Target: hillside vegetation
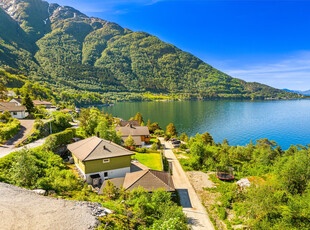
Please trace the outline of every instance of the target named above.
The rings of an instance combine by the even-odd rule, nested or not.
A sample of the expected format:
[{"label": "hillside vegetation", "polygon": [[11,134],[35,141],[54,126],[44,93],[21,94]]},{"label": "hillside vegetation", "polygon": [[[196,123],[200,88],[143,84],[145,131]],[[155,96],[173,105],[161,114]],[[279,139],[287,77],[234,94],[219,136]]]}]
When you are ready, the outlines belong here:
[{"label": "hillside vegetation", "polygon": [[86,91],[100,93],[112,92],[153,93],[178,94],[185,99],[198,98],[202,99],[215,98],[286,98],[296,97],[297,95],[257,83],[249,83],[233,78],[209,65],[192,55],[183,51],[172,45],[162,41],[156,37],[144,32],[134,32],[118,25],[98,18],[88,17],[82,13],[70,7],[64,7],[39,0],[23,0],[16,1],[0,0],[3,9],[0,8],[0,65],[6,65],[20,69],[29,75],[33,81],[48,83],[54,87],[79,91]]}]

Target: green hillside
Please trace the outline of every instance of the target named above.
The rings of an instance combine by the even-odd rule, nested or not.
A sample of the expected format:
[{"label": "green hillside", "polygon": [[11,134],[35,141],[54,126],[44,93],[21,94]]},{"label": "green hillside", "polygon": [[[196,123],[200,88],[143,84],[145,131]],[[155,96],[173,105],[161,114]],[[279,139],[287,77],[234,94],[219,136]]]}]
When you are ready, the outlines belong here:
[{"label": "green hillside", "polygon": [[249,83],[233,78],[205,63],[194,56],[145,32],[134,32],[118,25],[101,19],[88,17],[80,12],[70,7],[64,7],[39,0],[20,0],[16,1],[0,0],[0,4],[4,10],[0,10],[0,64],[10,66],[21,69],[30,76],[31,80],[38,82],[44,82],[56,87],[78,91],[87,91],[99,93],[118,92],[145,93],[144,92],[171,94],[176,94],[185,99],[196,98],[279,98],[296,97],[296,94],[285,92],[257,83]]}]

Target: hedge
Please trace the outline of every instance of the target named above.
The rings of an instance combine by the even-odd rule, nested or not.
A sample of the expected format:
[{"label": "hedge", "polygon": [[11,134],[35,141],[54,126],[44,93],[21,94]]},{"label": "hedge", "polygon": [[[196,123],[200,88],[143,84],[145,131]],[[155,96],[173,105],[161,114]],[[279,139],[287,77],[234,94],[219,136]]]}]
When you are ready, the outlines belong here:
[{"label": "hedge", "polygon": [[2,126],[0,126],[0,142],[3,142],[15,136],[18,132],[20,128],[20,121],[17,119],[12,119],[10,122],[6,123]]},{"label": "hedge", "polygon": [[59,133],[53,134],[46,138],[46,140],[44,146],[45,149],[50,150],[52,151],[56,149],[60,146],[62,145],[69,144],[76,134],[76,129],[72,128],[68,128],[64,131]]}]

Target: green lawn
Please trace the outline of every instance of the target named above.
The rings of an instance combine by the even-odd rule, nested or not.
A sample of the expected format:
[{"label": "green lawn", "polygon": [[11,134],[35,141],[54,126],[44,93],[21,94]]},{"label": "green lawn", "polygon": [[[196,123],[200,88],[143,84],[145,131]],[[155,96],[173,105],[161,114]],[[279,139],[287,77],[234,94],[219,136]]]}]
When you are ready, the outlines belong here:
[{"label": "green lawn", "polygon": [[150,168],[154,170],[158,170],[160,171],[162,170],[162,166],[161,157],[160,153],[139,153],[135,152],[136,154],[137,155],[133,156],[133,159],[136,159],[141,163]]}]

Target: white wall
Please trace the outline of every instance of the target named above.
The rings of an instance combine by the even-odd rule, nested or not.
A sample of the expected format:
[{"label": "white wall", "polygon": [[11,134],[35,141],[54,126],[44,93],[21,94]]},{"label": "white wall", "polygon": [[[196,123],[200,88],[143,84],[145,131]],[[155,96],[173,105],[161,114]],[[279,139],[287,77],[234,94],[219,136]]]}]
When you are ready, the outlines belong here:
[{"label": "white wall", "polygon": [[28,113],[24,111],[18,111],[20,112],[15,112],[16,114],[15,116],[14,112],[10,112],[10,113],[12,116],[13,117],[19,119],[24,119],[27,115],[28,117]]},{"label": "white wall", "polygon": [[[92,180],[90,176],[95,174],[99,174],[102,182],[105,180],[115,178],[121,177],[125,177],[126,173],[130,173],[130,167],[125,167],[127,168],[123,168],[111,170],[99,172],[88,174],[84,175],[84,177],[89,185],[90,184],[92,183]],[[104,173],[106,172],[108,173],[108,177],[104,177]]]}]

